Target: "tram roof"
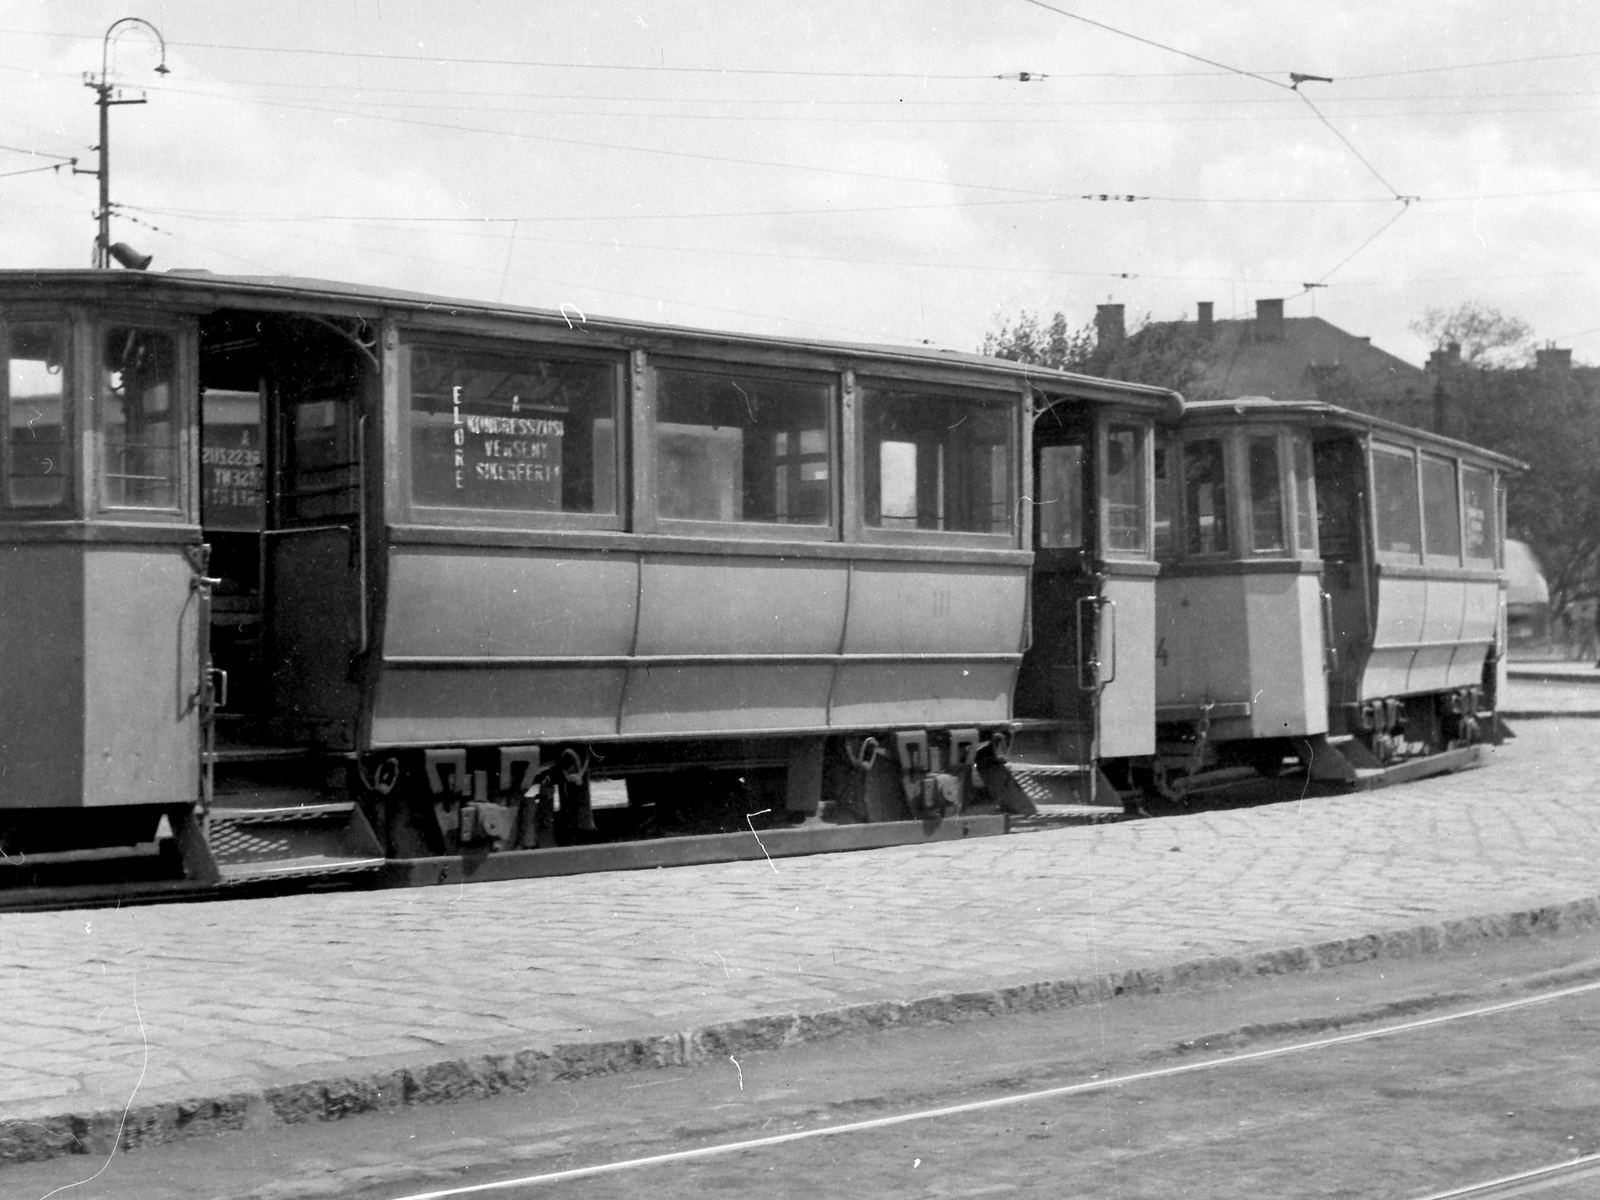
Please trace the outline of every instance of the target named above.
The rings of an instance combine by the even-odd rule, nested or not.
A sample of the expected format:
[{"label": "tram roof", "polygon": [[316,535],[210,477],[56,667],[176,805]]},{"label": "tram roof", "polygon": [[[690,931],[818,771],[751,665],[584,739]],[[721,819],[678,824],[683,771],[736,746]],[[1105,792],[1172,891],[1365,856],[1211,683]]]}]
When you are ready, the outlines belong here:
[{"label": "tram roof", "polygon": [[1257,417],[1263,420],[1288,419],[1307,424],[1349,429],[1382,434],[1392,439],[1442,451],[1449,451],[1514,471],[1528,471],[1528,463],[1464,441],[1361,412],[1326,403],[1310,401],[1282,401],[1262,396],[1249,396],[1231,399],[1186,402],[1183,411],[1184,420],[1220,419],[1231,415]]},{"label": "tram roof", "polygon": [[180,268],[158,273],[84,268],[70,269],[0,270],[0,297],[15,298],[20,291],[59,302],[69,296],[87,301],[132,302],[170,298],[184,305],[225,307],[248,301],[269,302],[288,311],[295,304],[360,316],[364,307],[374,305],[386,310],[528,322],[532,324],[577,326],[622,337],[676,337],[722,345],[829,353],[910,365],[949,365],[1026,382],[1046,393],[1069,393],[1086,398],[1135,404],[1174,418],[1184,409],[1182,395],[1170,389],[1088,376],[1047,367],[950,349],[740,333],[587,314],[573,308],[547,309],[305,277],[228,275]]}]

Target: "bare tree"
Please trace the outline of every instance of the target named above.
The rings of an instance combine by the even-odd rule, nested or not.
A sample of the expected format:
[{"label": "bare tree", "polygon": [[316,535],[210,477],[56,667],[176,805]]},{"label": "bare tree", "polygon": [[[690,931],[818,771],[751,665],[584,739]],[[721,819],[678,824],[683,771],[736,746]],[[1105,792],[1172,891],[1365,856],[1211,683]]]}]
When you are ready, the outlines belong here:
[{"label": "bare tree", "polygon": [[1466,365],[1484,367],[1514,367],[1526,365],[1532,356],[1534,330],[1523,321],[1476,301],[1466,301],[1450,309],[1431,307],[1409,326],[1413,332],[1428,339],[1435,350],[1446,350],[1452,345],[1459,346],[1461,361]]}]

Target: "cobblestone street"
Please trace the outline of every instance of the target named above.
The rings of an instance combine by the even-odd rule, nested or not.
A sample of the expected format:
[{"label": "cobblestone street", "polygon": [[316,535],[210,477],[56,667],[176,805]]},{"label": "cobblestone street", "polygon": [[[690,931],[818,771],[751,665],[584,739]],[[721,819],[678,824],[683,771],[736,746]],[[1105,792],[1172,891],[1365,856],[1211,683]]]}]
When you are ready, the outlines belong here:
[{"label": "cobblestone street", "polygon": [[1090,977],[1262,949],[1300,946],[1600,896],[1600,768],[1592,752],[1600,721],[1578,717],[1526,721],[1484,769],[1367,794],[1016,836],[808,858],[427,889],[0,917],[0,1007],[8,1014],[0,1079],[0,1119],[120,1110],[134,1093],[140,1106],[242,1093],[308,1080],[426,1066],[471,1054],[505,1054],[660,1035],[759,1016],[823,1013],[850,1005]]}]

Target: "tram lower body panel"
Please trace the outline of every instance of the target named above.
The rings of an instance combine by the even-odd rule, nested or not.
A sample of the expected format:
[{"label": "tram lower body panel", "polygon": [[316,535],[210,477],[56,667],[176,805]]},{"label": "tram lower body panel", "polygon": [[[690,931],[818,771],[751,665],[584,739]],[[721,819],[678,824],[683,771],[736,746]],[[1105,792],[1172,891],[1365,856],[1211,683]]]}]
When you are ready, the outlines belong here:
[{"label": "tram lower body panel", "polygon": [[1321,596],[1318,576],[1301,571],[1237,569],[1213,574],[1164,577],[1157,582],[1156,717],[1163,724],[1208,722],[1209,736],[1218,740],[1299,737],[1324,733],[1328,727]]},{"label": "tram lower body panel", "polygon": [[1026,569],[764,557],[744,562],[713,555],[405,551],[392,558],[383,651],[371,723],[372,747],[505,741],[651,738],[1006,721],[1020,653]]},{"label": "tram lower body panel", "polygon": [[0,812],[36,809],[130,807],[192,803],[196,789],[198,751],[198,604],[182,545],[123,545],[86,542],[19,542],[5,547],[0,573],[0,784]]}]

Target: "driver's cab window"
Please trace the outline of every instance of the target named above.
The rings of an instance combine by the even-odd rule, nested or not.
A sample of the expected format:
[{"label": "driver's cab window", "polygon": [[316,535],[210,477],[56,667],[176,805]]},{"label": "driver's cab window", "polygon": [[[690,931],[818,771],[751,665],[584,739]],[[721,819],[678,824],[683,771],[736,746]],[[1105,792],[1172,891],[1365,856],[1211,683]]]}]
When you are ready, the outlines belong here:
[{"label": "driver's cab window", "polygon": [[1051,550],[1082,549],[1084,544],[1084,446],[1077,444],[1041,446],[1038,456],[1036,526],[1039,549]]},{"label": "driver's cab window", "polygon": [[1145,431],[1135,426],[1112,424],[1107,428],[1105,438],[1105,465],[1103,483],[1106,554],[1124,557],[1145,557],[1148,551],[1149,539],[1147,527]]}]

